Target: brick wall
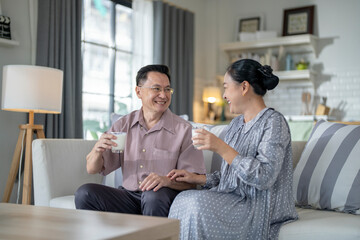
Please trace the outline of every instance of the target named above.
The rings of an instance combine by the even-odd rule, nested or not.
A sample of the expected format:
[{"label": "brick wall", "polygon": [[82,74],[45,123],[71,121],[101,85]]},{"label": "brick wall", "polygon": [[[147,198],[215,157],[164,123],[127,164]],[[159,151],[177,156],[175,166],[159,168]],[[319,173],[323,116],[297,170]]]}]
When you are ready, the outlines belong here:
[{"label": "brick wall", "polygon": [[327,69],[326,73],[317,76],[314,83],[307,81],[301,81],[293,82],[281,81],[277,88],[272,91],[269,91],[265,97],[266,105],[273,107],[285,115],[301,115],[302,111],[302,92],[310,92],[312,97],[311,100],[311,112],[314,114],[321,97],[327,97],[327,103],[326,105],[330,107],[330,116],[334,117],[336,120],[349,121],[360,121],[360,70],[350,70],[344,71]]}]

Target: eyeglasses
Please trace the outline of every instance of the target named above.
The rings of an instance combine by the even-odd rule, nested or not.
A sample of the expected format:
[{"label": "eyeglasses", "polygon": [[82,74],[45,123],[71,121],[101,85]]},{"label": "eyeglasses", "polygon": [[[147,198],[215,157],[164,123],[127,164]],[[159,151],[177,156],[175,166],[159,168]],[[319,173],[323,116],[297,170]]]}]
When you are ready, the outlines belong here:
[{"label": "eyeglasses", "polygon": [[162,87],[153,86],[149,87],[145,86],[138,86],[141,88],[147,88],[151,90],[152,92],[157,94],[162,92],[163,91],[167,94],[173,94],[174,91],[175,90],[169,87],[162,88]]}]

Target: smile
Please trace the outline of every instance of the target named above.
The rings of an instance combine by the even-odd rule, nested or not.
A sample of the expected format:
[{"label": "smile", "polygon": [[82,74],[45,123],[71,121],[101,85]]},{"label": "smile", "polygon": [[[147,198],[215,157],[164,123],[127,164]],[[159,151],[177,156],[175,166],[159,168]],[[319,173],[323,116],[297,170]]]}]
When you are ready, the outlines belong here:
[{"label": "smile", "polygon": [[165,105],[167,101],[156,101],[154,102],[161,105]]}]

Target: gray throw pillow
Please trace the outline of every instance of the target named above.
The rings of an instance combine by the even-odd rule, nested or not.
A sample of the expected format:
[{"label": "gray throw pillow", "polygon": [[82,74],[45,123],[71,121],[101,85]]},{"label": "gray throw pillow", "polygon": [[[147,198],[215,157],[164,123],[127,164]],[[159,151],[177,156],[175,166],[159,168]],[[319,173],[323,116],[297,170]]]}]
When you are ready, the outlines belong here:
[{"label": "gray throw pillow", "polygon": [[318,209],[332,210],[336,211],[356,214],[360,214],[360,163],[359,159],[360,153],[360,125],[349,125],[327,122],[321,119],[315,126],[307,143],[294,172],[294,195],[297,205],[301,207],[308,207]]}]

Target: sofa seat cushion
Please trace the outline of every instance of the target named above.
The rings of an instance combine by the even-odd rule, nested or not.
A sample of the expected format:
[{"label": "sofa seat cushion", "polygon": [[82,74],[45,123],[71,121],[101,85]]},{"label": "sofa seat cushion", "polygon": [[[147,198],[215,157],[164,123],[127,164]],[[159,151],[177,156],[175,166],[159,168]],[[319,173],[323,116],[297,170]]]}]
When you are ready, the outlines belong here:
[{"label": "sofa seat cushion", "polygon": [[[329,211],[308,209],[296,208],[296,210],[299,216],[299,220],[288,224],[283,225],[280,229],[279,240],[301,240],[305,239],[310,240],[336,240],[340,239],[343,240],[360,239],[360,216],[349,214]],[[74,195],[55,198],[50,200],[50,206],[60,208],[75,209]]]},{"label": "sofa seat cushion", "polygon": [[283,225],[280,230],[279,236],[279,240],[301,240],[305,239],[310,240],[314,239],[319,240],[325,239],[328,240],[335,240],[342,239],[340,240],[360,239],[360,216],[350,214],[331,211],[309,209],[295,208],[299,216],[299,220],[288,224]]},{"label": "sofa seat cushion", "polygon": [[74,203],[75,196],[73,195],[69,195],[67,196],[59,197],[51,199],[49,205],[51,207],[63,208],[70,209],[75,209],[75,201]]}]

